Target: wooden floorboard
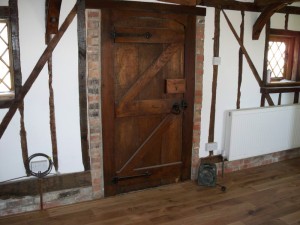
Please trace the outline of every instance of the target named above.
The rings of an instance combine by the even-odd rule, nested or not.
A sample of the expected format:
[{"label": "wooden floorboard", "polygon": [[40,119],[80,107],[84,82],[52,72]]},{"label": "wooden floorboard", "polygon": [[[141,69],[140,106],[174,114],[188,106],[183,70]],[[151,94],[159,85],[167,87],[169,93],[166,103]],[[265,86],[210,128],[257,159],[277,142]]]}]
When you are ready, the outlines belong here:
[{"label": "wooden floorboard", "polygon": [[219,178],[218,182],[228,187],[224,194],[219,187],[211,188],[197,186],[194,182],[185,182],[117,196],[95,201],[88,202],[67,206],[49,209],[39,212],[35,212],[0,218],[0,225],[7,225],[11,224],[18,225],[98,225],[153,225],[157,224],[168,225],[191,225],[195,224],[199,225],[300,225],[300,158],[294,159],[242,171],[226,174],[224,178]]}]

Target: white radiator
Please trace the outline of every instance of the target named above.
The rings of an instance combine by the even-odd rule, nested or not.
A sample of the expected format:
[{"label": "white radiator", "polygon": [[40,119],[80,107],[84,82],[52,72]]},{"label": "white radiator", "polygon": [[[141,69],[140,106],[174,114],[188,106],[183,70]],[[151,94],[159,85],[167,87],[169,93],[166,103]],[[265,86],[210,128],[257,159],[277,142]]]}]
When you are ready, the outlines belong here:
[{"label": "white radiator", "polygon": [[225,142],[224,155],[229,161],[251,157],[262,155],[284,150],[300,147],[300,104],[295,105],[281,106],[236,110],[228,111],[226,123]]}]

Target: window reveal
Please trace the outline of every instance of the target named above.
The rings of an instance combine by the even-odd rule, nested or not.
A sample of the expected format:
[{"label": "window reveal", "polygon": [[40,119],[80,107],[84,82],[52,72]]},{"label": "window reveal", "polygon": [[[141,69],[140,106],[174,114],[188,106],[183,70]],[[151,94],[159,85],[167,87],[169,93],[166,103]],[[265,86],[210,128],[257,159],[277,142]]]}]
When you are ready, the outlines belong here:
[{"label": "window reveal", "polygon": [[269,38],[268,55],[267,68],[270,72],[271,78],[271,82],[284,80],[291,81],[299,81],[299,72],[298,65],[299,65],[298,61],[299,47],[300,37],[299,32],[271,29],[271,33]]}]

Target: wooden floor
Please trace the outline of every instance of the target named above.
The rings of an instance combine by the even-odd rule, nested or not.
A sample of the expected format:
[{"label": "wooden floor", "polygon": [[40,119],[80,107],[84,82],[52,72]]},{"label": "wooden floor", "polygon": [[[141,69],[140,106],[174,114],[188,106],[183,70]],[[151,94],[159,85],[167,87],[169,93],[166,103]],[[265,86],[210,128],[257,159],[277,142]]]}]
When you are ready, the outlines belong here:
[{"label": "wooden floor", "polygon": [[200,187],[192,182],[181,183],[109,198],[75,205],[51,209],[41,212],[28,213],[22,215],[3,218],[0,218],[0,225],[16,224],[29,225],[79,225],[83,224],[88,225],[114,225],[112,224],[121,225],[137,224],[146,225],[156,224],[175,225],[191,225],[193,224],[202,225],[293,225],[300,224],[300,158],[298,158],[253,169],[227,174],[223,180],[219,179],[219,182],[227,186],[227,192],[223,194],[219,188],[212,188]]}]

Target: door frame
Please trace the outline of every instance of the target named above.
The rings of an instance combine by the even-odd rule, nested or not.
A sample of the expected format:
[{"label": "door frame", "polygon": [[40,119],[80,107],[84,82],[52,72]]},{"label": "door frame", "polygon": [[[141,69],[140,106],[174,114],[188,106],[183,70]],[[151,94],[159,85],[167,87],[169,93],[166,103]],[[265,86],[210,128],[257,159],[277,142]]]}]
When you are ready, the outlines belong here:
[{"label": "door frame", "polygon": [[[183,145],[186,151],[183,152],[183,164],[181,180],[186,180],[191,178],[192,155],[193,141],[194,110],[195,76],[196,31],[196,19],[195,15],[205,16],[205,10],[206,9],[186,6],[164,5],[165,4],[131,2],[91,1],[87,0],[86,3],[87,8],[129,10],[133,9],[138,11],[167,13],[170,14],[189,14],[186,32],[185,49],[185,70],[187,86],[190,88],[185,94],[185,98],[190,107],[185,111],[184,116],[185,123],[183,125]],[[114,135],[110,135],[114,132],[114,120],[107,119],[114,115],[114,107],[113,84],[113,76],[102,76],[102,84],[105,83],[110,84],[105,86],[101,85],[101,96],[107,96],[101,99],[101,105],[106,107],[102,107],[102,127],[109,128],[110,132],[108,133],[102,128],[103,149],[106,149],[113,145],[114,139]],[[105,154],[105,150],[103,154],[104,170],[113,171],[114,165],[114,159],[110,157],[114,154]],[[111,195],[115,195],[115,189],[106,184],[111,181],[110,179],[114,174],[111,176],[104,176],[104,187],[105,196]],[[103,38],[101,41],[101,49],[103,52],[107,48],[111,48],[112,43],[110,38]],[[110,63],[113,59],[113,54],[106,54],[106,57],[101,57],[101,65],[110,65]],[[102,74],[112,74],[112,67],[106,66],[102,66]],[[103,25],[105,23],[110,24],[111,22],[109,16],[103,16],[101,19]],[[102,29],[102,32],[110,32],[110,30],[106,31]]]}]

